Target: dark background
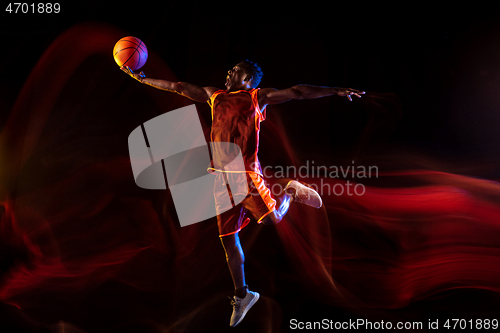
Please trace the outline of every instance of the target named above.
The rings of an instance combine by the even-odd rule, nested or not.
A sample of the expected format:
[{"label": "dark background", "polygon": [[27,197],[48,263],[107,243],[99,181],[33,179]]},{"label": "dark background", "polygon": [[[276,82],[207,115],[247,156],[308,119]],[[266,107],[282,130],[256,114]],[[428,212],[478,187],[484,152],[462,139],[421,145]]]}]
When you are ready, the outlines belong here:
[{"label": "dark background", "polygon": [[[111,24],[134,36],[140,36],[151,52],[157,53],[180,80],[202,85],[222,86],[226,71],[243,58],[248,58],[260,64],[265,74],[260,87],[285,88],[300,83],[357,88],[371,93],[394,93],[400,101],[403,112],[392,141],[424,147],[439,155],[455,155],[480,153],[493,156],[498,136],[496,129],[499,121],[496,110],[498,83],[499,36],[498,11],[494,6],[464,6],[424,5],[406,6],[334,4],[330,7],[320,3],[308,5],[289,4],[280,6],[232,4],[228,6],[185,2],[173,2],[160,5],[144,5],[133,8],[86,2],[75,6],[63,6],[60,14],[2,14],[2,36],[7,47],[2,54],[2,73],[8,80],[2,80],[3,102],[7,110],[12,105],[21,86],[41,54],[60,33],[74,24],[91,20]],[[345,108],[319,101],[330,107],[332,114],[329,127],[347,132],[356,131],[358,117],[346,114]],[[318,103],[301,102],[286,105],[283,117],[294,130],[302,123],[292,120]],[[146,64],[143,69],[148,76],[155,77]],[[350,137],[341,144],[350,144],[354,138]],[[312,120],[310,126],[318,125]]]},{"label": "dark background", "polygon": [[[448,213],[417,203],[395,217],[388,212],[384,217],[405,223],[405,239],[396,240],[398,227],[370,224],[381,216],[377,204],[368,201],[362,208],[376,213],[360,218],[349,201],[327,201],[328,228],[335,235],[326,245],[313,230],[309,243],[300,243],[283,229],[249,232],[245,238],[250,283],[266,297],[237,330],[287,332],[290,318],[304,320],[367,318],[374,320],[420,320],[457,318],[494,318],[498,313],[498,283],[488,260],[473,278],[435,273],[422,292],[389,291],[392,281],[418,280],[420,275],[400,276],[391,269],[393,261],[402,261],[408,244],[419,239],[431,259],[433,250],[468,244],[481,248],[498,263],[496,242],[487,238],[498,234],[498,226],[477,212],[487,210],[474,200],[486,197],[496,213],[498,198],[500,123],[500,10],[477,4],[442,6],[424,4],[378,5],[314,2],[273,5],[269,3],[228,4],[181,2],[114,4],[88,2],[62,6],[59,14],[8,14],[2,10],[0,31],[3,45],[0,57],[0,126],[7,135],[2,146],[4,164],[19,153],[4,147],[19,147],[30,132],[8,124],[17,99],[33,96],[33,105],[25,112],[36,117],[38,90],[20,96],[20,91],[31,73],[40,84],[58,81],[57,68],[33,69],[60,34],[78,24],[111,31],[111,36],[136,36],[146,43],[151,58],[142,69],[148,77],[163,78],[168,67],[178,80],[205,86],[223,86],[226,72],[245,57],[258,63],[265,73],[260,87],[286,88],[298,84],[350,87],[366,91],[364,98],[352,102],[338,97],[285,103],[268,108],[268,118],[262,127],[260,156],[264,165],[300,165],[313,159],[317,165],[377,165],[382,176],[365,182],[376,189],[394,188],[392,200],[405,197],[404,190],[430,184],[454,187],[442,201],[428,200]],[[46,325],[64,319],[92,332],[177,332],[224,331],[231,310],[224,297],[233,291],[213,222],[183,232],[177,231],[169,193],[135,189],[128,163],[126,139],[130,131],[146,120],[188,102],[140,85],[121,72],[112,59],[112,43],[107,54],[94,54],[78,65],[60,93],[33,151],[26,148],[28,162],[2,168],[2,198],[6,211],[3,224],[18,222],[21,230],[9,230],[21,240],[23,233],[43,250],[41,255],[25,244],[5,241],[6,255],[5,276],[28,262],[39,269],[25,281],[4,283],[2,297],[6,311],[22,315],[8,304],[17,304],[31,320]],[[320,281],[308,281],[296,266],[298,260],[313,272],[317,269],[305,253],[294,257],[290,248],[307,249],[309,245],[316,250],[330,245],[337,282],[363,304],[350,311],[330,300],[331,290]],[[431,181],[418,178],[390,178],[391,173],[415,170],[456,174],[490,184],[493,189],[480,185],[469,187],[439,175]],[[59,258],[79,272],[62,278],[57,265],[38,262],[44,257]],[[92,257],[98,263],[123,260],[122,266],[103,272],[93,266]],[[202,120],[210,126],[208,105],[196,104]],[[5,328],[26,325],[23,319],[4,320]],[[458,231],[461,221],[489,222]],[[291,225],[304,220],[298,212],[291,211]],[[157,241],[159,250],[137,251]],[[40,272],[57,278],[37,282]],[[452,195],[457,188],[468,192],[462,197]],[[427,230],[415,221],[433,222]],[[176,245],[156,239],[160,233]],[[61,64],[72,60],[60,53]],[[463,201],[471,209],[462,213]],[[347,256],[358,257],[353,265]],[[144,227],[154,220],[155,227]]]}]

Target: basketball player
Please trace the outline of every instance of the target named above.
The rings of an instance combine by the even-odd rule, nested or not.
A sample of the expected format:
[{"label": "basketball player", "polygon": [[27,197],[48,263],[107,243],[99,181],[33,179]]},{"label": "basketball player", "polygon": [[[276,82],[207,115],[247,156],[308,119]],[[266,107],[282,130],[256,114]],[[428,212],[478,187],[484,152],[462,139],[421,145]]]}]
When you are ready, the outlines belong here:
[{"label": "basketball player", "polygon": [[[135,79],[144,84],[163,90],[176,93],[198,102],[206,102],[210,105],[212,114],[211,142],[225,142],[236,143],[241,150],[245,170],[229,170],[224,162],[225,152],[212,151],[213,163],[210,171],[216,174],[214,193],[216,205],[219,234],[226,254],[226,258],[235,288],[235,295],[232,300],[233,310],[229,326],[235,326],[240,323],[250,308],[255,304],[259,297],[259,293],[248,290],[245,280],[244,265],[244,255],[238,233],[250,220],[244,216],[249,212],[258,223],[271,224],[279,223],[287,212],[292,201],[318,208],[322,207],[322,201],[318,193],[311,188],[293,180],[288,183],[280,195],[272,195],[269,189],[264,183],[261,167],[257,155],[259,140],[260,122],[266,119],[266,106],[281,103],[295,99],[310,99],[333,95],[345,96],[352,102],[352,96],[360,97],[365,92],[353,89],[299,85],[287,89],[279,90],[272,88],[257,88],[263,74],[260,67],[256,63],[246,60],[239,63],[227,72],[224,91],[215,87],[200,87],[186,82],[173,82],[145,77],[144,73],[135,73],[127,67],[120,68]],[[222,199],[229,192],[233,198],[244,195],[244,200],[228,211]],[[241,184],[236,186],[228,184]]]}]

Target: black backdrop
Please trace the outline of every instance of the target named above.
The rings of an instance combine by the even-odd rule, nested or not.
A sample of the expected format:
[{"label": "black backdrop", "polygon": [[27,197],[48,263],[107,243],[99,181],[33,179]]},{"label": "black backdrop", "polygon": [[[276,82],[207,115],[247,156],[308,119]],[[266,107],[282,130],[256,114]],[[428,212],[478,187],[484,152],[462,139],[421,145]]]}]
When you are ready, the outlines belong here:
[{"label": "black backdrop", "polygon": [[[290,320],[315,321],[325,318],[341,322],[361,318],[374,321],[422,321],[426,330],[429,319],[490,319],[498,315],[498,218],[499,138],[500,28],[498,10],[482,7],[391,6],[333,3],[281,4],[222,4],[176,3],[112,6],[101,3],[63,5],[60,14],[2,13],[1,32],[4,47],[0,56],[2,187],[3,308],[17,319],[2,319],[5,330],[65,320],[91,332],[188,332],[226,330],[231,309],[225,297],[233,291],[213,219],[180,229],[169,192],[144,190],[135,186],[128,159],[127,136],[138,124],[191,101],[140,85],[119,71],[111,55],[114,42],[127,34],[143,39],[151,55],[143,69],[147,76],[223,87],[226,71],[246,57],[258,63],[265,73],[260,87],[286,88],[299,83],[356,88],[368,92],[362,99],[351,101],[337,97],[291,102],[270,107],[262,128],[260,155],[263,164],[271,167],[312,164],[326,166],[377,165],[379,176],[360,180],[368,190],[360,197],[324,195],[325,209],[314,211],[294,207],[280,226],[265,228],[253,224],[241,233],[247,256],[248,284],[265,296],[237,330],[280,332],[290,331]],[[208,105],[196,104],[207,135],[211,119]],[[331,185],[347,179],[326,179]],[[320,177],[305,180],[321,185]]]}]

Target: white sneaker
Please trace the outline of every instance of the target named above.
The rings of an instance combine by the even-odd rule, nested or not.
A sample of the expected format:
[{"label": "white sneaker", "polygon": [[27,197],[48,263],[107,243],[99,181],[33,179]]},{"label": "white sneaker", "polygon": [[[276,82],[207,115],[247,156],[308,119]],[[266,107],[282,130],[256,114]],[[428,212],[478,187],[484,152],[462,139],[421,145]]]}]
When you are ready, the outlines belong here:
[{"label": "white sneaker", "polygon": [[295,180],[290,180],[284,190],[292,189],[293,194],[293,198],[295,202],[302,203],[315,208],[320,208],[322,205],[322,200],[320,196],[313,188],[306,184],[305,185]]},{"label": "white sneaker", "polygon": [[260,296],[259,293],[250,291],[248,289],[247,294],[244,298],[240,298],[236,296],[234,296],[230,304],[233,305],[233,312],[230,321],[230,326],[233,327],[239,324],[244,318],[249,309],[257,302]]}]

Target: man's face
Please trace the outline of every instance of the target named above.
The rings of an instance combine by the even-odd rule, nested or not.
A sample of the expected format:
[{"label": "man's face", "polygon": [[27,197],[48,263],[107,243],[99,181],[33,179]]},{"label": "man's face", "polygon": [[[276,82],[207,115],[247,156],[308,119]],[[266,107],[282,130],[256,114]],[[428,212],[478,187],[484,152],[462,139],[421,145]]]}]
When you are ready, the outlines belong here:
[{"label": "man's face", "polygon": [[239,65],[234,66],[233,69],[232,69],[228,71],[228,75],[226,77],[226,81],[225,85],[227,90],[230,91],[234,91],[249,88],[246,86],[250,83],[250,78],[248,77],[248,73],[245,72]]}]

